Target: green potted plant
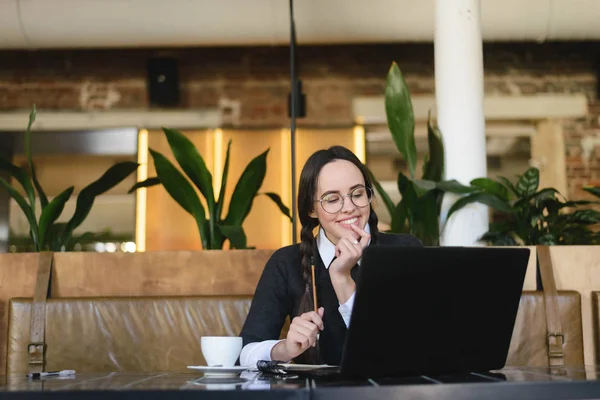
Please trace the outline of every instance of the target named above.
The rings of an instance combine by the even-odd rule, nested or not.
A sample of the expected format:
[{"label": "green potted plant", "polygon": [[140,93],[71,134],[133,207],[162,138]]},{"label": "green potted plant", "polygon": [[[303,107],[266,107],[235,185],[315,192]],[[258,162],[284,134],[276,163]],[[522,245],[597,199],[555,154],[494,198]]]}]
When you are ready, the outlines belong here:
[{"label": "green potted plant", "polygon": [[[67,202],[73,193],[74,187],[70,186],[50,201],[38,180],[31,153],[31,128],[36,118],[36,109],[35,104],[29,114],[29,122],[24,136],[26,157],[28,162],[29,171],[12,163],[0,156],[0,170],[7,171],[22,187],[26,196],[21,195],[7,180],[0,178],[0,187],[7,191],[20,207],[26,217],[29,224],[29,232],[35,252],[47,250],[52,251],[70,250],[73,246],[73,232],[87,217],[97,196],[111,189],[137,170],[138,164],[134,162],[123,162],[117,163],[108,169],[100,178],[83,188],[78,195],[75,212],[68,222],[57,222]],[[41,207],[41,214],[38,221],[36,214],[36,200],[39,196]],[[78,237],[90,237],[92,233],[87,232]]]},{"label": "green potted plant", "polygon": [[[539,169],[532,167],[517,178],[516,185],[504,177],[499,177],[497,181],[487,178],[479,178],[469,182],[476,190],[456,201],[448,212],[448,220],[457,211],[468,204],[478,202],[485,204],[496,210],[501,220],[490,224],[489,230],[481,237],[481,241],[493,246],[516,245],[588,245],[600,243],[600,234],[591,228],[600,221],[600,212],[593,209],[580,209],[580,207],[600,203],[587,200],[569,201],[554,188],[539,188]],[[600,193],[597,187],[585,186],[584,190],[598,197]]]},{"label": "green potted plant", "polygon": [[[227,239],[233,249],[247,249],[247,239],[242,224],[250,211],[255,197],[263,194],[270,198],[291,221],[290,209],[283,204],[279,195],[271,192],[259,193],[266,173],[266,160],[269,149],[255,157],[246,167],[238,181],[231,197],[227,214],[223,218],[223,210],[230,158],[231,139],[228,144],[219,194],[215,197],[212,175],[194,144],[178,130],[162,128],[175,158],[185,175],[181,172],[162,154],[152,149],[148,149],[154,162],[157,175],[134,185],[129,192],[133,192],[139,188],[162,185],[173,199],[195,219],[198,229],[203,249],[222,249]],[[193,183],[205,199],[208,210],[204,209]]]},{"label": "green potted plant", "polygon": [[444,152],[442,136],[437,126],[431,121],[431,114],[428,118],[428,144],[429,152],[425,157],[425,162],[420,180],[416,178],[417,153],[414,134],[415,122],[411,98],[410,94],[402,73],[397,64],[393,62],[388,72],[385,93],[385,105],[388,128],[396,146],[408,165],[408,176],[402,172],[398,173],[397,184],[402,199],[395,205],[371,172],[375,188],[391,216],[391,232],[398,232],[410,233],[417,237],[426,245],[438,245],[440,236],[440,220],[441,204],[445,191],[460,194],[471,193],[474,189],[463,185],[455,180],[443,180],[444,174]]}]

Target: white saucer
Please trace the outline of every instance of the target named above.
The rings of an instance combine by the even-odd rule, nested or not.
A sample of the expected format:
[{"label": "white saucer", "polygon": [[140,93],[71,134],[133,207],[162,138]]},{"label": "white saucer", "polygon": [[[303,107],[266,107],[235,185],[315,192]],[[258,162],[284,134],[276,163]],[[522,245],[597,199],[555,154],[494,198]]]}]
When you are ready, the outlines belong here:
[{"label": "white saucer", "polygon": [[223,367],[197,366],[189,366],[186,368],[197,370],[203,372],[205,377],[220,378],[226,378],[237,377],[249,368],[241,366]]}]

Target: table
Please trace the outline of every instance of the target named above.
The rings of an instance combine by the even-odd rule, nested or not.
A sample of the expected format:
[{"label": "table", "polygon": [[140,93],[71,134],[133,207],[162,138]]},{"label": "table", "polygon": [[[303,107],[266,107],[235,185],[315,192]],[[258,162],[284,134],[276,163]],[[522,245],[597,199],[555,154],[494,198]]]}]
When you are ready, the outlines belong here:
[{"label": "table", "polygon": [[135,398],[154,400],[175,397],[183,400],[188,398],[259,399],[341,399],[345,400],[397,398],[476,399],[581,399],[600,398],[600,368],[596,367],[551,369],[535,367],[508,367],[491,373],[438,376],[419,376],[399,378],[348,380],[337,377],[304,378],[291,376],[283,378],[264,375],[257,372],[246,371],[237,379],[208,379],[193,371],[186,373],[83,373],[70,377],[56,377],[32,380],[20,375],[0,377],[0,400],[38,399],[43,400],[86,398],[91,399],[129,400]]}]

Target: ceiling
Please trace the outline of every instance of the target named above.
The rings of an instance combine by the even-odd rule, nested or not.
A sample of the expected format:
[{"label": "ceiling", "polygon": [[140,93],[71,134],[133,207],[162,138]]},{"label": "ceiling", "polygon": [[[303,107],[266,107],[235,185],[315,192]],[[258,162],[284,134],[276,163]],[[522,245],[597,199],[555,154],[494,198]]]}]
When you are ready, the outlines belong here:
[{"label": "ceiling", "polygon": [[[0,49],[89,48],[160,46],[284,45],[289,43],[290,32],[289,2],[283,0],[20,0],[1,0],[0,5]],[[433,40],[435,19],[435,0],[297,0],[294,5],[298,44],[408,42]],[[600,7],[597,0],[481,0],[482,35],[485,41],[600,40]]]}]

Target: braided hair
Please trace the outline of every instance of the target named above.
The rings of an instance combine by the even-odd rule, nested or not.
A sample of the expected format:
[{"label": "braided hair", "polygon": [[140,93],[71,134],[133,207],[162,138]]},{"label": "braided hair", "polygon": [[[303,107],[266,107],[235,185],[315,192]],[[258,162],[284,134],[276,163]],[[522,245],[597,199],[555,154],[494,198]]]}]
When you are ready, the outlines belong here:
[{"label": "braided hair", "polygon": [[[302,169],[299,181],[298,200],[298,213],[302,227],[300,237],[301,268],[304,287],[304,291],[299,306],[298,315],[308,312],[313,310],[312,278],[311,269],[315,257],[316,243],[314,231],[319,224],[318,219],[310,216],[313,211],[317,193],[319,173],[326,164],[338,160],[346,160],[355,165],[360,171],[368,188],[374,193],[372,181],[366,167],[353,152],[342,146],[334,146],[324,150],[319,150],[310,156]],[[371,243],[377,243],[379,233],[377,228],[378,218],[371,204],[368,222],[371,236]],[[295,360],[303,363],[315,364],[319,362],[317,348],[310,348]]]}]

